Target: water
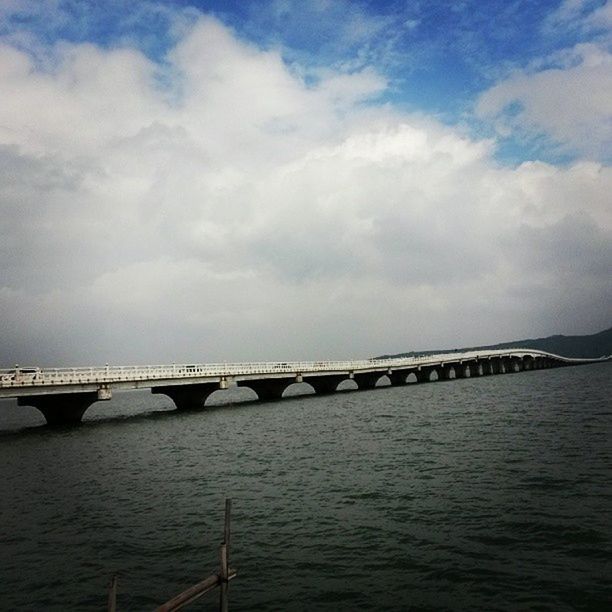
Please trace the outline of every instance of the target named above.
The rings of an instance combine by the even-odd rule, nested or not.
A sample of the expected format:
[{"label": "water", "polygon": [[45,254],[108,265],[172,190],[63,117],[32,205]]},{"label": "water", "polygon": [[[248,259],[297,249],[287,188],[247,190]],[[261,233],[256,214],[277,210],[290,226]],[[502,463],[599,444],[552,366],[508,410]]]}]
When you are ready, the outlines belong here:
[{"label": "water", "polygon": [[[168,399],[136,391],[91,408],[82,427],[54,431],[38,426],[36,413],[5,402],[0,407],[0,480],[3,489],[0,516],[0,608],[26,610],[104,610],[107,582],[114,571],[119,573],[118,610],[149,610],[216,569],[225,496],[233,497],[232,565],[239,571],[229,590],[231,610],[532,610],[607,610],[612,600],[612,363],[586,366],[336,394],[328,397],[298,397],[270,403],[241,402],[219,407],[196,413],[174,413]],[[217,594],[209,594],[195,609],[216,609]]]}]

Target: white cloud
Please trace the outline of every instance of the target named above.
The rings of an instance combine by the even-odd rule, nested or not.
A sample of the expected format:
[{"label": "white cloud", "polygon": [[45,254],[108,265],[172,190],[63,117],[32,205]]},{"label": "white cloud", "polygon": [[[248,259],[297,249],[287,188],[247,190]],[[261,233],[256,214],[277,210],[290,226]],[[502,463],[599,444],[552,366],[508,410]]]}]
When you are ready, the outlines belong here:
[{"label": "white cloud", "polygon": [[612,27],[612,4],[607,0],[605,4],[588,16],[587,21],[587,26],[594,28],[607,30],[609,32]]},{"label": "white cloud", "polygon": [[580,44],[565,56],[566,66],[545,69],[537,72],[518,72],[497,84],[481,95],[477,107],[477,114],[486,119],[496,118],[502,127],[545,134],[568,150],[597,159],[609,157],[612,144],[612,56],[606,51],[593,45]]},{"label": "white cloud", "polygon": [[[0,259],[0,311],[5,331],[1,360],[51,363],[336,357],[368,355],[436,345],[452,346],[562,330],[583,331],[607,325],[612,289],[606,267],[612,231],[609,202],[612,185],[611,168],[595,162],[578,162],[565,169],[537,162],[506,169],[494,161],[491,141],[476,141],[434,120],[363,102],[385,87],[385,79],[369,68],[352,74],[330,72],[315,85],[305,83],[275,50],[262,50],[241,40],[220,22],[206,17],[184,33],[167,58],[161,87],[159,66],[131,47],[103,50],[92,45],[58,45],[50,68],[42,70],[23,53],[5,45],[0,55]],[[493,112],[518,92],[530,101],[521,84],[484,98],[483,109]]]},{"label": "white cloud", "polygon": [[602,5],[600,2],[591,0],[563,0],[556,10],[552,12],[544,22],[544,29],[551,33],[556,29],[563,28],[565,31],[568,28],[585,32],[589,32],[609,29],[612,25],[612,4],[607,0]]}]

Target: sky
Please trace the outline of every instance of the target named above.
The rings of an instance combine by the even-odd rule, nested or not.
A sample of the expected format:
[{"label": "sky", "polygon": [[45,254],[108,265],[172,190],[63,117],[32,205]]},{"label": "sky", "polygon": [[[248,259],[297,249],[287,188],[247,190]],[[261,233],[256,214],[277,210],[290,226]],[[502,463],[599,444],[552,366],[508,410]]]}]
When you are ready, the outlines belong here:
[{"label": "sky", "polygon": [[602,0],[438,0],[368,1],[329,0],[177,1],[0,0],[0,365],[84,365],[357,358],[414,350],[459,347],[555,334],[594,333],[612,325],[612,3]]}]

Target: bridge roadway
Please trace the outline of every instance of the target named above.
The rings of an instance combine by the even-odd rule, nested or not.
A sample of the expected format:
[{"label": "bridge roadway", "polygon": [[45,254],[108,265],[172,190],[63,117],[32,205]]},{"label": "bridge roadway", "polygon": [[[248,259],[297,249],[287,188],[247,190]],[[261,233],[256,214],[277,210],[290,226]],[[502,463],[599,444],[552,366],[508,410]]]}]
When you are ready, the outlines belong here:
[{"label": "bridge roadway", "polygon": [[111,399],[113,390],[150,388],[153,393],[169,395],[179,410],[202,408],[208,396],[219,389],[226,389],[232,384],[251,388],[261,400],[280,399],[287,387],[294,383],[309,383],[317,394],[333,393],[343,380],[354,380],[359,390],[373,389],[382,377],[387,376],[393,386],[408,384],[408,377],[413,373],[419,383],[441,380],[517,372],[527,370],[593,363],[607,359],[573,359],[531,349],[509,349],[432,355],[407,358],[375,359],[352,361],[234,363],[146,366],[116,366],[65,368],[26,368],[0,369],[0,399],[17,398],[19,406],[33,406],[41,411],[49,425],[66,425],[80,422],[85,411],[96,401]]}]

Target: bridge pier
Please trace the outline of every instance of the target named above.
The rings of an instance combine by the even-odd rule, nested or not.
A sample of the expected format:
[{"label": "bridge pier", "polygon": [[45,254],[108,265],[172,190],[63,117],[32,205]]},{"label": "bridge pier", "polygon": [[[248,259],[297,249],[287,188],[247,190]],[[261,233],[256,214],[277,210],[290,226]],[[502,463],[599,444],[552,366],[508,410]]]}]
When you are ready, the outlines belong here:
[{"label": "bridge pier", "polygon": [[56,427],[72,425],[80,423],[84,412],[94,403],[99,400],[105,400],[110,399],[110,391],[107,395],[94,391],[92,392],[60,393],[51,395],[29,396],[18,397],[17,402],[19,406],[32,406],[38,409],[43,415],[49,426]]},{"label": "bridge pier", "polygon": [[470,377],[471,378],[481,376],[480,363],[476,362],[471,362],[466,365],[467,370],[469,371]]},{"label": "bridge pier", "polygon": [[178,410],[182,411],[202,409],[207,398],[215,391],[223,387],[218,383],[205,383],[186,385],[173,385],[154,387],[151,390],[153,394],[164,394],[171,398]]},{"label": "bridge pier", "polygon": [[407,384],[407,379],[410,374],[415,370],[394,370],[388,376],[391,382],[392,386],[399,386]]},{"label": "bridge pier", "polygon": [[436,368],[426,367],[419,367],[417,371],[414,372],[418,383],[430,382],[431,372]]},{"label": "bridge pier", "polygon": [[455,378],[458,379],[462,378],[466,378],[466,367],[464,364],[460,363],[456,363],[452,365],[452,367],[455,373]]},{"label": "bridge pier", "polygon": [[354,379],[357,385],[360,390],[367,390],[374,389],[378,380],[385,374],[381,372],[367,372],[363,373],[354,373]]},{"label": "bridge pier", "polygon": [[[454,373],[454,369],[452,366],[448,365],[442,365],[437,369],[439,380],[452,380],[451,373],[452,370]],[[455,377],[456,377],[456,373],[455,372]]]},{"label": "bridge pier", "polygon": [[349,378],[345,375],[322,375],[320,376],[303,376],[303,382],[310,384],[313,388],[316,394],[321,395],[334,393],[341,382]]},{"label": "bridge pier", "polygon": [[296,382],[295,376],[290,378],[277,378],[244,380],[236,382],[238,386],[251,388],[257,395],[260,400],[268,401],[280,399],[283,393],[288,386]]}]

